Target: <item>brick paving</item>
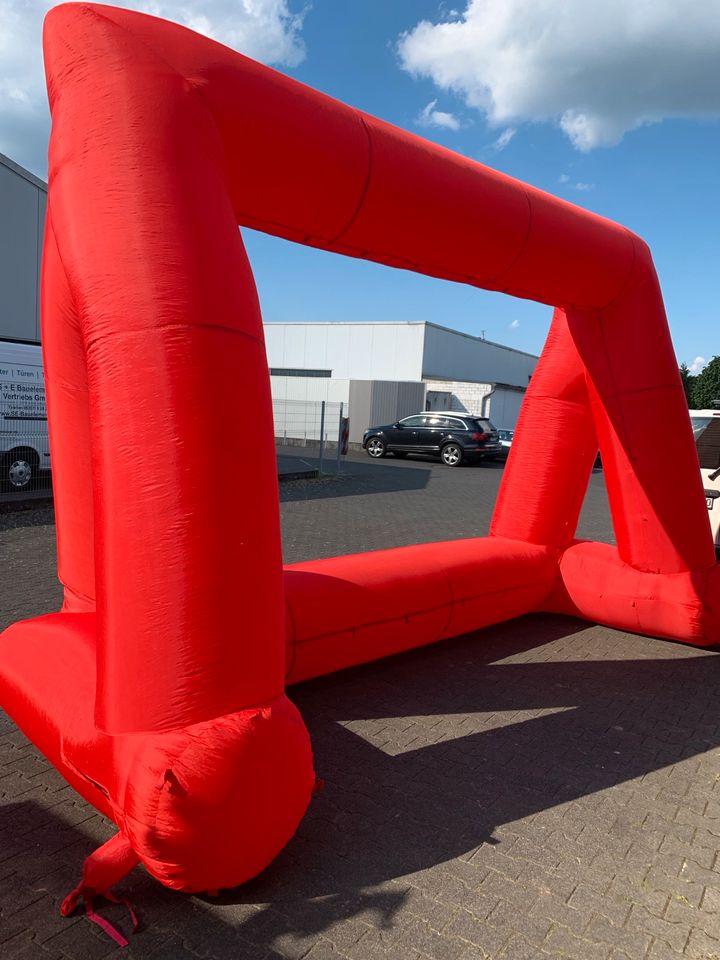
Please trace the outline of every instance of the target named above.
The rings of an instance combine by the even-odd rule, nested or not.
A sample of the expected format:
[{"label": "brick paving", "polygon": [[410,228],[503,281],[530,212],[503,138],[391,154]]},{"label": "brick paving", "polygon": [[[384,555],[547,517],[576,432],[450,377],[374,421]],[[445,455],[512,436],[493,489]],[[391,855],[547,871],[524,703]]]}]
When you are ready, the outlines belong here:
[{"label": "brick paving", "polygon": [[[6,718],[0,718],[0,959],[5,960],[99,960],[114,953],[128,958],[232,960],[519,960],[561,956],[581,960],[720,960],[720,658],[717,653],[626,634],[567,618],[534,615],[448,642],[294,687],[291,692],[311,731],[318,772],[327,781],[290,845],[259,879],[214,898],[174,895],[137,868],[121,888],[138,906],[143,925],[123,952],[81,916],[63,920],[58,915],[59,900],[75,884],[83,857],[112,834],[112,827],[74,793]],[[376,463],[351,455],[342,477],[282,484],[284,553],[287,561],[486,532],[502,468],[494,464],[453,471],[422,460]],[[54,608],[60,598],[54,571],[52,512],[47,509],[0,517],[0,620],[4,623]],[[592,480],[580,533],[608,540],[611,536],[601,472]],[[121,926],[127,922],[120,908],[108,906],[102,911]]]}]

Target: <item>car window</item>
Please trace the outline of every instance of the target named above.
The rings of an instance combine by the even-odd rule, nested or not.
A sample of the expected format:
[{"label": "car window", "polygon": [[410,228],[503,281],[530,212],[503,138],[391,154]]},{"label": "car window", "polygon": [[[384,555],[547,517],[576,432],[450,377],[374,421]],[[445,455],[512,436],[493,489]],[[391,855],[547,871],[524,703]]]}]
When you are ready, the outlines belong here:
[{"label": "car window", "polygon": [[444,429],[465,429],[461,421],[455,418],[438,415],[428,415],[426,419],[426,426]]},{"label": "car window", "polygon": [[487,433],[491,432],[495,430],[494,426],[488,418],[475,418],[473,421],[474,428]]},{"label": "car window", "polygon": [[425,425],[426,420],[426,416],[412,416],[403,419],[400,422],[403,427],[419,427]]}]

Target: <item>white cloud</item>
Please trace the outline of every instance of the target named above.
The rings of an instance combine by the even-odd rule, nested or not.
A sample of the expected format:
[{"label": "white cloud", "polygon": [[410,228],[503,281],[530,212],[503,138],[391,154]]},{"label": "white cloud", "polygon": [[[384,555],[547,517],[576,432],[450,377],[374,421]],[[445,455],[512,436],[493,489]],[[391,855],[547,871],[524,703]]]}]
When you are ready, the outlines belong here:
[{"label": "white cloud", "polygon": [[504,130],[491,146],[497,152],[501,152],[508,145],[515,135],[517,131],[514,127],[509,127]]},{"label": "white cloud", "polygon": [[558,179],[559,183],[565,186],[569,189],[573,189],[580,192],[586,192],[594,189],[596,184],[580,181],[573,182],[571,177],[569,175],[562,173]]},{"label": "white cloud", "polygon": [[464,11],[434,24],[425,19],[400,37],[398,47],[402,66],[411,74],[431,78],[439,88],[459,94],[468,105],[481,111],[494,126],[530,121],[557,122],[576,148],[582,151],[616,144],[629,130],[668,118],[720,118],[720,0],[661,0],[588,2],[584,0],[467,0]]},{"label": "white cloud", "polygon": [[707,364],[707,360],[701,356],[697,356],[692,362],[689,366],[689,370],[690,374],[695,375],[699,374]]},{"label": "white cloud", "polygon": [[432,100],[423,109],[416,119],[416,123],[422,127],[434,127],[448,129],[456,131],[460,128],[460,124],[457,118],[453,114],[436,110],[437,100]]},{"label": "white cloud", "polygon": [[510,324],[510,328],[515,329],[519,327],[521,322],[517,319],[513,319]]},{"label": "white cloud", "polygon": [[[50,0],[0,0],[0,151],[42,176],[46,176],[46,157],[49,123],[41,51],[42,20],[48,9],[56,4]],[[180,3],[169,0],[124,0],[122,5],[179,22],[216,39],[256,59],[286,66],[295,66],[303,60],[306,51],[301,36],[303,13],[292,13],[290,0],[186,0]]]}]

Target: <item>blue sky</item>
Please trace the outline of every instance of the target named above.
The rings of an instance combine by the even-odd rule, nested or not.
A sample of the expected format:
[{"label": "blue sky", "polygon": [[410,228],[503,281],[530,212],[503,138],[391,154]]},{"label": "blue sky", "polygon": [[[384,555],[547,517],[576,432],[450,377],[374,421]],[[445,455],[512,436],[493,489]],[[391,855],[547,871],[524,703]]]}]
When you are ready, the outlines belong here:
[{"label": "blue sky", "polygon": [[[656,0],[651,4],[612,0],[465,0],[454,6],[426,0],[313,0],[308,6],[300,0],[197,0],[193,3],[133,1],[130,5],[187,23],[337,98],[628,226],[649,241],[658,269],[679,362],[720,354],[717,292],[720,257],[720,123],[720,0]],[[551,316],[548,307],[305,248],[244,230],[266,320],[429,320],[536,353],[541,349]],[[39,58],[40,17],[50,4],[3,0],[4,17],[0,26],[0,150],[44,177],[47,122]]]},{"label": "blue sky", "polygon": [[[315,0],[302,29],[308,54],[302,64],[287,73],[344,101],[623,224],[643,236],[651,246],[660,277],[679,363],[720,354],[720,313],[718,309],[720,254],[720,124],[712,121],[668,120],[627,133],[619,144],[584,153],[576,149],[556,124],[547,121],[515,124],[516,133],[501,152],[492,148],[504,128],[490,127],[480,112],[467,107],[460,96],[440,90],[430,78],[415,78],[399,67],[397,38],[424,18],[436,21],[440,4],[418,0],[396,0],[392,3]],[[251,232],[246,240],[267,320],[429,320],[508,344],[532,352],[540,352],[549,324],[551,310],[543,305],[306,249]],[[435,99],[439,110],[450,112],[460,120],[460,130],[420,127],[416,121],[422,110]]]}]

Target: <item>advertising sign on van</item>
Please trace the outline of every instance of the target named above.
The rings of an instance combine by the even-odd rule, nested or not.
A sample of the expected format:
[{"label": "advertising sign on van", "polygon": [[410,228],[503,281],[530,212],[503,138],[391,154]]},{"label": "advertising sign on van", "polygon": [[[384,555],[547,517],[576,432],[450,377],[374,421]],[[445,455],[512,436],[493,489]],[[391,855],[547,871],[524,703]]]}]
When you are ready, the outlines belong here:
[{"label": "advertising sign on van", "polygon": [[41,366],[17,365],[0,365],[0,398],[4,420],[12,419],[43,420],[47,419],[43,370]]}]

